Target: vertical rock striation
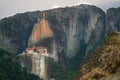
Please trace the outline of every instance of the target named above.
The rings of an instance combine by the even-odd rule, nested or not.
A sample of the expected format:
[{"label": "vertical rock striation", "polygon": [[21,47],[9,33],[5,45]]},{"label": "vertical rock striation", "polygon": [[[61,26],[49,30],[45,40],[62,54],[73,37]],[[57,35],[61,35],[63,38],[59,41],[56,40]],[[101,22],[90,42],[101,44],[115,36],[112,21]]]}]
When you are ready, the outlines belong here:
[{"label": "vertical rock striation", "polygon": [[106,28],[105,26],[106,30],[105,28],[106,32],[105,30],[106,34],[106,35],[114,31],[120,31],[120,13],[119,15],[120,11],[120,7],[118,8],[111,8],[107,10],[106,19]]},{"label": "vertical rock striation", "polygon": [[[67,63],[71,63],[73,64],[74,62],[68,60],[71,59],[79,64],[84,58],[85,57],[91,54],[91,53],[96,47],[102,43],[105,36],[106,35],[113,31],[120,31],[120,17],[119,12],[120,14],[120,8],[114,9],[116,8],[112,8],[108,10],[106,15],[105,16],[105,12],[101,9],[95,6],[88,5],[82,4],[82,5],[70,7],[54,9],[52,10],[43,11],[39,12],[40,11],[33,12],[29,12],[21,14],[18,14],[12,17],[0,20],[0,48],[1,48],[8,51],[12,53],[19,53],[23,51],[24,51],[27,46],[34,46],[32,45],[47,47],[49,52],[54,54],[54,58],[55,57],[57,53],[58,57],[58,58],[55,59],[63,65],[70,65]],[[45,18],[43,20],[43,12],[47,13],[46,14]]]},{"label": "vertical rock striation", "polygon": [[28,46],[32,46],[36,44],[41,40],[39,39],[49,38],[53,36],[53,33],[51,29],[47,20],[45,20],[45,13],[43,13],[43,19],[39,20],[41,19],[38,19],[38,23],[35,24],[33,28],[32,33],[29,40],[28,45]]}]

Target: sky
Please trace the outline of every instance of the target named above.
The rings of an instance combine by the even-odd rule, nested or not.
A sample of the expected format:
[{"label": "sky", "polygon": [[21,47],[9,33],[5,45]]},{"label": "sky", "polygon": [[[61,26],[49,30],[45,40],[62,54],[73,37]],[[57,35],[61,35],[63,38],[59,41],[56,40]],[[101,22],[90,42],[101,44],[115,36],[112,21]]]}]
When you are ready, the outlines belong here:
[{"label": "sky", "polygon": [[94,5],[101,8],[105,11],[109,8],[113,7],[118,8],[116,7],[120,7],[120,0],[0,0],[0,19],[3,19],[1,18],[12,16],[18,13],[23,13],[28,11],[32,11],[41,10],[39,11],[51,9],[53,8],[64,7],[69,6],[67,7],[72,6],[83,4],[85,4]]}]

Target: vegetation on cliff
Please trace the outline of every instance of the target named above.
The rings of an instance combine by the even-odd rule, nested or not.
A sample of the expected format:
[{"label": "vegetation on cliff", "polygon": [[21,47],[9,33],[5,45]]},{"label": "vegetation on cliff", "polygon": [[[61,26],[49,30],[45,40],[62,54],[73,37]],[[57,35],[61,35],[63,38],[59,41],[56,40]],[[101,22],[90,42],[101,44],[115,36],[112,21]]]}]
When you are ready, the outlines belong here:
[{"label": "vegetation on cliff", "polygon": [[16,59],[15,60],[11,54],[1,49],[0,50],[0,80],[43,80],[39,78],[39,77],[29,73],[28,74],[26,68],[21,68],[21,67],[18,61]]},{"label": "vegetation on cliff", "polygon": [[68,68],[62,67],[60,66],[62,65],[60,65],[52,59],[50,59],[50,65],[49,63],[50,67],[50,70],[49,68],[50,73],[50,77],[55,79],[56,80],[73,80],[73,76],[74,78],[75,71],[67,69]]},{"label": "vegetation on cliff", "polygon": [[80,69],[80,71],[75,80],[120,80],[120,32],[115,32],[113,33],[112,33],[108,36],[103,45],[102,45],[98,48],[95,50],[95,52],[84,61]]}]

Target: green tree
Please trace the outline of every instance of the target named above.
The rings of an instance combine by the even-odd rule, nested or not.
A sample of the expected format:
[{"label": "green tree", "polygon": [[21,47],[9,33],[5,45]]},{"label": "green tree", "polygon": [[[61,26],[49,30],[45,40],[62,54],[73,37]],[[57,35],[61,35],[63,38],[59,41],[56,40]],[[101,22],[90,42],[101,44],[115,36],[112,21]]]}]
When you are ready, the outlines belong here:
[{"label": "green tree", "polygon": [[21,68],[21,66],[18,60],[16,59],[14,59],[14,58],[10,53],[0,49],[0,80],[43,80],[39,78],[39,77],[29,73],[27,73],[27,71],[25,67],[23,68]]}]

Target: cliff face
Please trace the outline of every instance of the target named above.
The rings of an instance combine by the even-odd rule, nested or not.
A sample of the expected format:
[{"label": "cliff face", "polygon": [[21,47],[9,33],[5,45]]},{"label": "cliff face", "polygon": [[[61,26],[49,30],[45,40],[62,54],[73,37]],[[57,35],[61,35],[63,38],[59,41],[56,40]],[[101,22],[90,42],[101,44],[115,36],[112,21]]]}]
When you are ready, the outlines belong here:
[{"label": "cliff face", "polygon": [[[91,53],[103,40],[106,34],[113,31],[119,31],[120,22],[119,18],[120,19],[119,13],[120,9],[112,9],[108,10],[107,15],[105,16],[105,14],[101,9],[94,6],[86,5],[82,5],[78,6],[61,8],[45,11],[39,12],[40,11],[33,12],[29,12],[21,14],[18,14],[12,17],[0,20],[0,48],[1,48],[8,51],[12,53],[19,53],[23,51],[24,51],[27,46],[34,46],[32,45],[47,47],[49,52],[54,54],[55,58],[57,53],[59,60],[59,62],[64,65],[68,63],[67,62],[66,58],[72,58],[77,61],[79,61],[81,62],[83,58]],[[46,14],[45,19],[43,19],[43,12]],[[111,22],[114,24],[119,24],[116,26],[111,24]],[[44,27],[40,28],[42,24]],[[105,19],[106,16],[107,16],[107,19]],[[111,27],[107,27],[110,26],[111,25]],[[113,16],[118,16],[116,17]],[[77,63],[80,64],[79,62]]]},{"label": "cliff face", "polygon": [[38,19],[38,23],[35,24],[33,28],[32,33],[30,37],[28,42],[28,46],[32,46],[36,44],[41,40],[39,39],[49,38],[53,36],[53,33],[49,25],[48,21],[43,18],[41,21]]},{"label": "cliff face", "polygon": [[84,61],[80,69],[80,71],[78,75],[77,74],[77,79],[74,80],[119,80],[120,78],[119,74],[120,76],[120,33],[118,32],[113,32],[115,33],[111,33],[108,37],[103,45],[96,49],[94,53]]},{"label": "cliff face", "polygon": [[14,53],[14,54],[22,52],[26,47],[28,42],[28,39],[30,35],[33,28],[33,26],[37,20],[39,13],[39,11],[35,11],[37,12],[29,12],[21,14],[18,14],[12,17],[2,19],[1,21],[0,19],[0,48],[12,53]]},{"label": "cliff face", "polygon": [[[81,58],[84,58],[85,55],[87,55],[87,53],[91,51],[98,45],[97,43],[103,40],[100,39],[104,37],[105,23],[105,16],[104,12],[100,9],[94,6],[83,5],[79,5],[81,6],[66,8],[57,9],[46,11],[45,10],[46,16],[46,20],[48,20],[48,23],[53,32],[54,35],[53,38],[52,38],[57,46],[56,50],[54,49],[56,52],[57,50],[56,54],[58,54],[60,62],[65,62],[61,64],[66,64],[66,62],[65,58],[68,57],[68,58],[75,57],[77,53]],[[45,41],[46,37],[36,44],[42,43],[39,45],[47,46],[45,42],[46,40],[48,43],[48,44],[53,46],[53,41],[49,41],[49,43],[46,39]],[[42,17],[40,15],[40,22]],[[52,47],[51,49],[53,49]]]},{"label": "cliff face", "polygon": [[106,32],[105,30],[106,34],[106,35],[110,33],[111,32],[116,31],[120,31],[120,13],[119,15],[120,11],[120,7],[118,8],[111,8],[107,10],[106,17],[106,30],[105,28]]}]

